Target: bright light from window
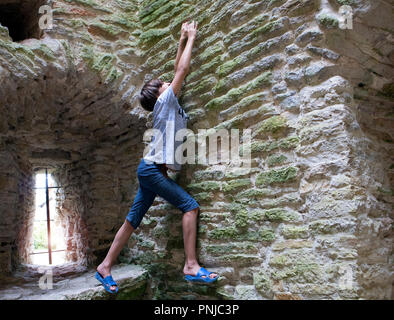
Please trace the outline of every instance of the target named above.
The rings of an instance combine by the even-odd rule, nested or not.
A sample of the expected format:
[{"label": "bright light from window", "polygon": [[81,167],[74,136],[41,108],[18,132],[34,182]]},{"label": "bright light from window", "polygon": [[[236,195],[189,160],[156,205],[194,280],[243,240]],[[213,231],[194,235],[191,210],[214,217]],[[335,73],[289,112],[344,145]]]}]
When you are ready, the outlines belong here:
[{"label": "bright light from window", "polygon": [[[48,238],[47,200],[46,193],[46,175],[44,170],[37,173],[35,177],[35,213],[33,227],[33,246],[31,254],[32,263],[38,265],[49,265]],[[66,246],[64,236],[64,232],[56,207],[56,194],[60,188],[56,183],[48,169],[48,188],[49,202],[50,224],[50,231],[52,265],[62,264],[66,262],[65,255]]]}]

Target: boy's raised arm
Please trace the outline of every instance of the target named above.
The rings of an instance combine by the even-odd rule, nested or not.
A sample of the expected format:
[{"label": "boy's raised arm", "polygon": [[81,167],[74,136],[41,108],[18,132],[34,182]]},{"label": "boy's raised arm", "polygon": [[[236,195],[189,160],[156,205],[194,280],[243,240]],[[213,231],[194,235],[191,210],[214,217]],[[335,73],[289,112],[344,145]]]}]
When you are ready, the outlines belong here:
[{"label": "boy's raised arm", "polygon": [[180,91],[183,81],[189,71],[190,65],[191,55],[194,42],[196,37],[197,27],[197,22],[192,22],[187,28],[187,37],[188,37],[186,45],[177,66],[177,71],[175,72],[175,76],[172,82],[171,81],[171,86],[173,90],[175,95]]},{"label": "boy's raised arm", "polygon": [[187,38],[187,27],[188,23],[186,22],[182,24],[180,40],[179,39],[179,44],[177,53],[174,66],[175,72],[176,73],[181,56],[185,47],[185,41]]}]

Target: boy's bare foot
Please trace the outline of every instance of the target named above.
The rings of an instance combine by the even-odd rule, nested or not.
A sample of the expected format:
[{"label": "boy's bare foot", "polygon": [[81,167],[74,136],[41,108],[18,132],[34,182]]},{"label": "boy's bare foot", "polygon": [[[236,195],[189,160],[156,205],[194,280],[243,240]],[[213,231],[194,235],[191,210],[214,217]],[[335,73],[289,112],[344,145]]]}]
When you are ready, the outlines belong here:
[{"label": "boy's bare foot", "polygon": [[[191,264],[185,264],[183,271],[185,275],[189,275],[196,276],[198,271],[200,270],[201,266],[200,267],[198,263],[195,263]],[[208,276],[212,279],[218,276],[216,273],[212,273]],[[207,276],[203,275],[202,274],[202,278],[204,278]]]}]

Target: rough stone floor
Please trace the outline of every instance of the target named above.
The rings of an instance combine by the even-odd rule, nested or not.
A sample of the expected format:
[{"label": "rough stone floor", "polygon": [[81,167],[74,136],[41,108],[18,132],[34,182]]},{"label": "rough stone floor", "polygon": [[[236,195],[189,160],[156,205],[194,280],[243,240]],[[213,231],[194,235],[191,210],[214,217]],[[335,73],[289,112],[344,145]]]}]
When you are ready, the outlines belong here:
[{"label": "rough stone floor", "polygon": [[[148,275],[147,270],[137,265],[124,265],[120,264],[113,267],[112,274],[120,289],[118,294],[114,295],[107,293],[99,282],[94,278],[95,270],[70,265],[52,269],[52,289],[41,289],[43,285],[48,287],[48,281],[44,281],[42,277],[45,273],[44,268],[40,269],[29,269],[17,272],[10,277],[2,277],[0,285],[0,300],[61,300],[76,299],[80,300],[119,299],[141,299],[145,292]],[[40,278],[42,284],[40,288]]]}]

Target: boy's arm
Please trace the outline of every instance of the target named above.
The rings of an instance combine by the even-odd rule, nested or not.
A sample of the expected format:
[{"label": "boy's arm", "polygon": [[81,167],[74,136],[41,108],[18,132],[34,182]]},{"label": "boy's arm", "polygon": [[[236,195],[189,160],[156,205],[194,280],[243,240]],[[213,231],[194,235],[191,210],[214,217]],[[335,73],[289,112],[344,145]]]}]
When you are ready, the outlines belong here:
[{"label": "boy's arm", "polygon": [[181,30],[181,34],[179,42],[179,44],[176,57],[174,66],[175,72],[176,73],[178,67],[179,61],[182,55],[183,51],[185,47],[185,41],[187,38],[187,23],[184,23],[182,26]]},{"label": "boy's arm", "polygon": [[191,56],[193,45],[196,37],[197,27],[198,22],[192,22],[187,29],[187,35],[188,37],[186,45],[180,59],[173,81],[171,82],[171,86],[175,95],[179,92],[182,86],[182,83],[188,72],[189,72]]},{"label": "boy's arm", "polygon": [[182,55],[183,51],[185,47],[185,43],[186,37],[181,36],[180,41],[179,39],[179,44],[176,58],[174,68],[176,73],[178,67],[179,61]]},{"label": "boy's arm", "polygon": [[182,86],[183,81],[189,71],[190,65],[191,55],[195,37],[194,35],[188,37],[187,43],[180,59],[177,71],[176,72],[174,78],[171,83],[171,86],[173,90],[175,95],[177,95],[180,90]]}]

